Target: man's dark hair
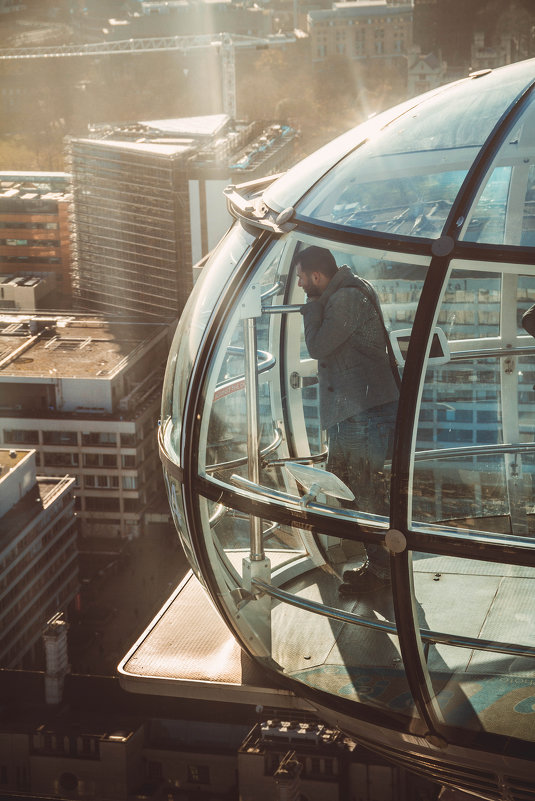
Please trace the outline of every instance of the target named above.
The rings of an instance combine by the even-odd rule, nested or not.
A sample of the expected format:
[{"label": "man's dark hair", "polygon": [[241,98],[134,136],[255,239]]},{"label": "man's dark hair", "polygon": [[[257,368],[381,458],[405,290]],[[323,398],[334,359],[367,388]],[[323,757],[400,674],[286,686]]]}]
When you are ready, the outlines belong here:
[{"label": "man's dark hair", "polygon": [[328,249],[317,246],[310,246],[297,254],[295,259],[296,263],[301,265],[302,270],[308,274],[317,271],[329,278],[332,278],[338,269],[336,262],[333,255]]}]

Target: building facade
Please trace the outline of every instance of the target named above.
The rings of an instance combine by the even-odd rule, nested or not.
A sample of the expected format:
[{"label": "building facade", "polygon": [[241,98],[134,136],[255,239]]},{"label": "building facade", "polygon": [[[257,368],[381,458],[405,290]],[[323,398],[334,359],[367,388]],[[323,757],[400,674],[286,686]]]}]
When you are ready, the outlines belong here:
[{"label": "building facade", "polygon": [[2,396],[0,411],[0,442],[6,447],[33,447],[37,452],[39,470],[45,475],[67,474],[75,478],[76,509],[82,536],[135,537],[142,532],[145,512],[163,487],[156,446],[163,364],[168,348],[169,327],[165,325],[110,324],[101,319],[54,316],[6,316],[1,321],[0,340],[5,355],[0,361],[0,385]]},{"label": "building facade", "polygon": [[72,292],[71,281],[71,242],[69,212],[70,202],[70,177],[65,173],[50,173],[30,172],[26,173],[2,172],[0,176],[0,273],[15,276],[32,274],[45,277],[52,274],[57,283],[55,307],[64,308],[70,306]]},{"label": "building facade", "polygon": [[193,285],[193,265],[214,246],[231,222],[222,191],[237,175],[242,180],[283,169],[290,164],[293,138],[288,129],[269,127],[266,136],[262,126],[233,124],[226,115],[100,126],[87,138],[70,140],[70,166],[73,182],[75,294],[78,306],[92,311],[147,320],[177,320]]},{"label": "building facade", "polygon": [[74,513],[74,478],[36,477],[36,454],[34,450],[6,449],[0,450],[0,666],[5,667],[21,667],[33,660],[45,621],[59,610],[66,610],[72,602],[79,589],[77,539],[77,528]]},{"label": "building facade", "polygon": [[334,3],[330,9],[321,9],[309,11],[307,19],[312,61],[319,61],[338,56],[356,60],[380,59],[389,62],[405,57],[412,43],[412,4],[392,5],[384,1],[364,3],[358,1]]}]

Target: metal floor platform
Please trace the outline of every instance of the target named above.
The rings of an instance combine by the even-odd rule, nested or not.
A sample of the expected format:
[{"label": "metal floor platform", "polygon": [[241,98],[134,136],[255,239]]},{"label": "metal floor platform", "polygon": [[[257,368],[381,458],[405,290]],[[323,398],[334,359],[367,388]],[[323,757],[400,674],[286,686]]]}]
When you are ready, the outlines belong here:
[{"label": "metal floor platform", "polygon": [[[190,572],[118,667],[122,686],[129,691],[170,696],[208,698],[297,709],[312,709],[307,702],[272,682],[269,675],[241,650],[198,580]],[[272,656],[284,673],[305,684],[350,699],[411,716],[415,716],[396,635],[335,620],[274,600],[271,608]],[[529,603],[535,596],[535,570],[445,557],[423,556],[414,562],[414,583],[421,628],[461,637],[471,637],[530,646],[535,643],[535,620]],[[430,646],[427,657],[431,680],[446,722],[455,725],[533,740],[535,735],[531,717],[535,708],[535,663],[531,658],[477,650],[438,643]],[[284,589],[301,598],[350,611],[369,620],[394,621],[391,591],[382,590],[355,600],[339,598],[334,577],[319,569],[313,569],[284,585]],[[243,554],[232,554],[234,560]]]}]

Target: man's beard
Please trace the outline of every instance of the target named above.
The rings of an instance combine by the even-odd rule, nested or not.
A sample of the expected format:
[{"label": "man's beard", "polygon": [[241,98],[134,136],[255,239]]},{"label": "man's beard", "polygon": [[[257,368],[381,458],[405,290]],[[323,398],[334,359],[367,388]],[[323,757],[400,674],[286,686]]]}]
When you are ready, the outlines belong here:
[{"label": "man's beard", "polygon": [[319,297],[322,293],[320,289],[317,287],[313,286],[308,289],[306,293],[308,298],[312,298]]}]

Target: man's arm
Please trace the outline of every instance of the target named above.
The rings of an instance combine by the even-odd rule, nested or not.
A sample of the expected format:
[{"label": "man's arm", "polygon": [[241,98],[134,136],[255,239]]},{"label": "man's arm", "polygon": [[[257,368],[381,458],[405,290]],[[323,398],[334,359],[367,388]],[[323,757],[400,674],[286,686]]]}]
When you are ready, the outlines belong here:
[{"label": "man's arm", "polygon": [[324,305],[323,297],[309,301],[300,308],[304,319],[305,340],[310,356],[315,359],[324,359],[335,351],[359,328],[359,304],[355,302],[358,296],[354,294],[360,290],[349,289],[340,291],[329,297]]}]

